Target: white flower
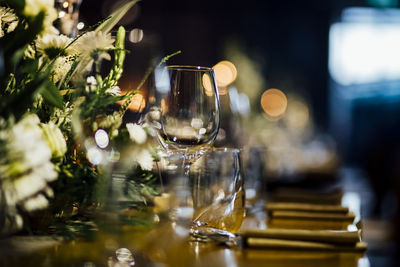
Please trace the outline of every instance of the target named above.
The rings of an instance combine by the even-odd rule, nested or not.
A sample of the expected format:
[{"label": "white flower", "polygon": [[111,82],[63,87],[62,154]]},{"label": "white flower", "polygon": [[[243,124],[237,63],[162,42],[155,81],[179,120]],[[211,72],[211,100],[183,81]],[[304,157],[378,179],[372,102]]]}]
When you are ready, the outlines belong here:
[{"label": "white flower", "polygon": [[17,177],[24,173],[25,173],[34,168],[37,167],[51,159],[51,151],[44,139],[42,131],[39,125],[39,118],[35,115],[32,114],[24,117],[20,122],[15,125],[8,131],[7,144],[5,148],[7,152],[7,159],[2,160],[9,160],[9,163],[4,165],[0,165],[0,177]]},{"label": "white flower", "polygon": [[44,57],[48,59],[54,59],[57,55],[64,56],[69,56],[79,54],[74,45],[68,46],[72,41],[72,39],[64,35],[52,34],[44,34],[37,39],[36,42],[37,51]]},{"label": "white flower", "polygon": [[68,56],[66,57],[58,57],[55,61],[53,66],[51,70],[51,77],[54,83],[55,83],[61,80],[70,70],[74,61],[74,59],[72,56]]},{"label": "white flower", "polygon": [[10,129],[6,130],[1,134],[2,140],[6,145],[0,148],[2,156],[0,160],[0,179],[2,182],[2,189],[4,193],[7,206],[12,210],[15,205],[19,204],[36,195],[47,187],[47,183],[53,181],[57,178],[57,173],[51,161],[51,151],[44,138],[42,129],[39,126],[39,118],[32,114],[25,117]]},{"label": "white flower", "polygon": [[40,209],[46,208],[48,204],[48,200],[46,199],[44,195],[40,194],[26,201],[23,206],[26,211],[32,211]]},{"label": "white flower", "polygon": [[86,80],[87,84],[92,85],[97,85],[97,81],[95,77],[93,76],[88,76]]},{"label": "white flower", "polygon": [[97,81],[95,77],[94,76],[90,76],[86,78],[86,84],[85,89],[86,93],[96,92],[97,90]]},{"label": "white flower", "polygon": [[38,15],[41,11],[44,11],[45,15],[44,22],[44,28],[42,32],[42,34],[48,33],[52,33],[57,34],[58,32],[52,25],[52,24],[57,18],[57,12],[55,8],[54,7],[54,0],[26,0],[25,2],[25,6],[23,11],[24,15],[34,17]]},{"label": "white flower", "polygon": [[3,37],[6,31],[6,33],[12,32],[17,26],[18,24],[18,19],[12,9],[4,7],[0,7],[0,37]]},{"label": "white flower", "polygon": [[32,114],[26,116],[20,121],[7,129],[0,131],[0,141],[3,145],[0,148],[0,170],[1,194],[5,197],[0,199],[0,212],[6,216],[0,217],[5,226],[0,230],[0,234],[14,232],[22,227],[22,222],[17,207],[30,211],[43,208],[48,205],[48,201],[42,194],[51,197],[53,192],[46,184],[57,179],[57,173],[51,159],[51,151],[44,137],[43,131],[39,126],[40,121],[37,115]]},{"label": "white flower", "polygon": [[120,90],[119,86],[115,86],[111,88],[110,88],[105,91],[106,93],[112,96],[117,96],[121,95],[121,88]]},{"label": "white flower", "polygon": [[88,32],[78,39],[74,45],[76,50],[80,52],[82,56],[90,56],[92,57],[95,52],[99,53],[97,56],[108,60],[111,59],[110,55],[104,51],[115,48],[113,47],[114,40],[110,33],[96,32],[92,31]]},{"label": "white flower", "polygon": [[135,124],[131,123],[127,123],[126,126],[126,127],[129,133],[130,139],[134,142],[138,144],[143,144],[146,142],[147,136],[146,132],[143,129],[140,125]]},{"label": "white flower", "polygon": [[142,169],[145,170],[151,170],[153,167],[153,158],[151,154],[147,149],[143,148],[137,148],[132,150],[130,158],[135,162],[137,162]]},{"label": "white flower", "polygon": [[23,13],[28,16],[36,16],[42,11],[43,11],[47,14],[48,13],[52,13],[53,11],[49,10],[53,8],[54,10],[54,0],[26,0],[25,3],[25,7]]},{"label": "white flower", "polygon": [[52,152],[52,157],[54,158],[58,158],[63,157],[67,150],[66,142],[64,137],[61,131],[53,122],[49,122],[48,124],[43,124],[42,122],[41,126],[42,130],[48,145],[50,148]]}]

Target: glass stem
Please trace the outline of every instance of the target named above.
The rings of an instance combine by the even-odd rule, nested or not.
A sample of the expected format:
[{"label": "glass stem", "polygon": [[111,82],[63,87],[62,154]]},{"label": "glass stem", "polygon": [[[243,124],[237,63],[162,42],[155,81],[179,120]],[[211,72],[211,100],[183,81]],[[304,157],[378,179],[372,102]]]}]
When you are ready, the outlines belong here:
[{"label": "glass stem", "polygon": [[190,156],[189,152],[187,148],[184,154],[184,162],[183,160],[184,167],[183,165],[184,169],[184,175],[187,177],[189,177],[190,172],[190,168],[192,163],[191,154]]},{"label": "glass stem", "polygon": [[184,175],[188,177],[189,177],[190,172],[191,162],[187,159],[185,157],[184,164]]}]

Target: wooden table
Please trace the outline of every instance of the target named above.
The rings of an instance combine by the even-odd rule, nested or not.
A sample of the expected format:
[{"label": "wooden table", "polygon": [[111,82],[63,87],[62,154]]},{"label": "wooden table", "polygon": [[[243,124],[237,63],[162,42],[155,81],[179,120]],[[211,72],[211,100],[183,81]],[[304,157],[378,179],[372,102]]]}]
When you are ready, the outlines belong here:
[{"label": "wooden table", "polygon": [[[134,266],[210,266],[217,267],[222,266],[245,267],[272,266],[369,266],[368,259],[361,253],[281,250],[252,249],[239,247],[231,248],[211,243],[193,242],[188,242],[184,235],[184,231],[179,227],[174,227],[169,224],[152,229],[135,227],[126,229],[120,234],[109,234],[99,233],[96,239],[65,242],[49,237],[15,237],[0,241],[0,266],[83,266],[87,267],[100,266],[130,266],[128,265],[113,265],[116,261],[115,251],[119,248],[127,248],[132,252],[136,262]],[[263,227],[263,218],[246,217],[244,225],[251,226]]]}]

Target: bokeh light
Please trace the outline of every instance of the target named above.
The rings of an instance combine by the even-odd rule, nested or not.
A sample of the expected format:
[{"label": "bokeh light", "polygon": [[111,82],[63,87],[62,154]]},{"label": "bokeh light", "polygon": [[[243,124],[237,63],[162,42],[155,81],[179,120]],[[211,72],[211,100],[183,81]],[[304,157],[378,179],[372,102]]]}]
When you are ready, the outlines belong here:
[{"label": "bokeh light", "polygon": [[285,112],[287,107],[287,98],[286,96],[281,90],[272,88],[267,90],[262,94],[261,99],[261,106],[266,115],[272,119],[276,119],[281,117]]},{"label": "bokeh light", "polygon": [[132,100],[130,104],[129,105],[129,109],[134,112],[141,112],[145,107],[146,103],[145,99],[143,95],[139,93],[136,93],[132,98]]},{"label": "bokeh light", "polygon": [[284,120],[287,125],[288,129],[292,130],[293,131],[297,131],[301,130],[305,128],[309,122],[309,110],[306,104],[300,101],[296,100],[294,101],[289,101],[288,107],[285,116]]},{"label": "bokeh light", "polygon": [[228,61],[225,60],[218,63],[213,67],[216,79],[217,85],[220,87],[225,87],[234,82],[237,76],[237,71],[235,66],[232,62]]},{"label": "bokeh light", "polygon": [[60,11],[58,14],[58,18],[62,18],[65,17],[66,13],[65,11]]},{"label": "bokeh light", "polygon": [[103,156],[102,152],[99,148],[95,147],[92,147],[88,149],[87,153],[87,157],[90,163],[92,163],[94,165],[99,165],[103,160]]},{"label": "bokeh light", "polygon": [[203,84],[204,89],[205,87],[205,92],[207,96],[213,96],[214,94],[212,85],[210,77],[208,74],[203,74],[202,80]]},{"label": "bokeh light", "polygon": [[95,141],[98,147],[102,148],[102,149],[107,147],[109,143],[109,139],[108,135],[106,131],[102,129],[98,129],[95,133]]},{"label": "bokeh light", "polygon": [[131,31],[130,30],[129,37],[129,41],[133,43],[140,43],[138,42],[142,41],[144,34],[142,29],[141,29],[136,28]]},{"label": "bokeh light", "polygon": [[80,30],[82,30],[84,28],[85,24],[83,22],[79,22],[77,25],[77,29]]}]

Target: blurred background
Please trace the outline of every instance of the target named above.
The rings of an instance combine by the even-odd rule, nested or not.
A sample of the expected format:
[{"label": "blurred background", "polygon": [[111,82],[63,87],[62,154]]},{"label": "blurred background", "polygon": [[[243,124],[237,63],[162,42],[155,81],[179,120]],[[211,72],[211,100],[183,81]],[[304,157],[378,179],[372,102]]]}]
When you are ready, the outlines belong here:
[{"label": "blurred background", "polygon": [[[167,64],[214,66],[219,89],[222,112],[222,123],[216,146],[257,147],[266,152],[266,175],[271,179],[290,179],[311,174],[326,179],[339,179],[345,190],[357,192],[361,203],[361,216],[365,218],[364,233],[369,245],[368,253],[372,266],[386,266],[395,265],[399,238],[397,228],[399,216],[400,176],[400,143],[397,139],[400,135],[400,7],[398,0],[359,0],[245,1],[230,1],[144,0],[134,7],[121,22],[129,31],[127,46],[131,52],[128,57],[121,87],[124,92],[135,89],[148,66],[157,61],[150,61],[181,50],[182,53],[170,59]],[[84,30],[109,14],[125,1],[116,0],[82,0],[80,8],[78,30]],[[146,105],[148,93],[145,85],[131,106],[132,116],[140,116]]]}]

